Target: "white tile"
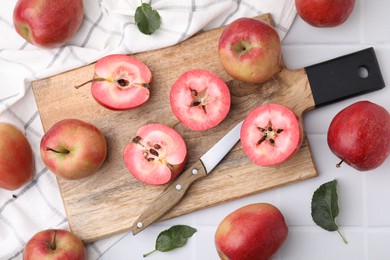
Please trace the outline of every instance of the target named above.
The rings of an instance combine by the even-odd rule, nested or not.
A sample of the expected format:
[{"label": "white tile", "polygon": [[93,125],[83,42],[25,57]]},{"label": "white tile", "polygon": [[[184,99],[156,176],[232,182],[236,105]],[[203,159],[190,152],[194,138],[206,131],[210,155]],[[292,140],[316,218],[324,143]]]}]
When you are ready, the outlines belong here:
[{"label": "white tile", "polygon": [[331,232],[320,229],[306,228],[290,228],[288,237],[285,243],[280,250],[281,259],[292,260],[313,260],[346,259],[361,260],[365,259],[365,251],[363,233],[358,230],[346,230],[341,227],[340,231],[347,240],[349,244],[345,244],[337,232]]},{"label": "white tile", "polygon": [[379,260],[390,259],[390,253],[389,246],[388,242],[390,241],[390,230],[374,230],[368,232],[367,240],[368,242],[368,255],[367,259],[374,260]]},{"label": "white tile", "polygon": [[390,17],[388,14],[388,8],[385,7],[388,3],[388,0],[373,0],[369,1],[364,1],[364,41],[369,43],[374,42],[386,43],[390,43],[390,27],[388,26],[390,23]]},{"label": "white tile", "polygon": [[390,203],[388,203],[388,198],[390,198],[390,190],[388,185],[385,185],[390,183],[390,176],[389,172],[390,166],[390,160],[387,161],[373,172],[369,172],[365,173],[366,175],[367,191],[367,208],[366,212],[367,216],[367,222],[368,226],[373,227],[385,226],[390,227]]}]

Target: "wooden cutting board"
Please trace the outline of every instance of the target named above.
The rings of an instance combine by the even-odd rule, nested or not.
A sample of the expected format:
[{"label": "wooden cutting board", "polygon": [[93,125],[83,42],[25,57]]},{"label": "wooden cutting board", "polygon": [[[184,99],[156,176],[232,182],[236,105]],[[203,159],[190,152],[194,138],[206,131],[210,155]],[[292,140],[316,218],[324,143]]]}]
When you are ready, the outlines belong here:
[{"label": "wooden cutting board", "polygon": [[[99,172],[92,176],[81,180],[73,181],[58,180],[61,193],[71,230],[86,242],[97,240],[121,232],[130,230],[134,221],[155,197],[163,190],[164,186],[150,186],[140,183],[127,171],[122,156],[123,148],[131,141],[139,127],[148,123],[162,123],[174,128],[183,136],[188,148],[188,166],[195,162],[215,143],[248,114],[250,110],[263,103],[280,103],[292,108],[295,113],[301,117],[304,111],[314,106],[308,81],[303,69],[292,73],[288,70],[283,70],[272,79],[263,85],[248,85],[232,80],[222,68],[217,53],[218,40],[223,28],[219,28],[206,32],[202,32],[175,46],[133,55],[148,66],[152,72],[153,80],[150,100],[141,107],[128,111],[111,111],[97,104],[91,95],[89,84],[76,90],[74,86],[91,79],[94,73],[94,64],[83,67],[44,79],[33,82],[32,86],[45,132],[57,121],[67,118],[77,118],[93,124],[101,130],[107,139],[108,147],[108,157]],[[232,200],[313,177],[317,175],[307,140],[305,140],[297,155],[289,161],[277,167],[260,167],[252,164],[243,151],[239,142],[214,170],[210,176],[199,181],[192,186],[183,200],[166,215],[162,219],[168,219]],[[170,88],[179,76],[190,69],[207,69],[218,75],[228,83],[231,92],[232,102],[231,109],[226,119],[218,127],[200,132],[190,131],[180,124],[171,111],[169,100]],[[272,24],[271,15],[263,15],[258,17]]]}]

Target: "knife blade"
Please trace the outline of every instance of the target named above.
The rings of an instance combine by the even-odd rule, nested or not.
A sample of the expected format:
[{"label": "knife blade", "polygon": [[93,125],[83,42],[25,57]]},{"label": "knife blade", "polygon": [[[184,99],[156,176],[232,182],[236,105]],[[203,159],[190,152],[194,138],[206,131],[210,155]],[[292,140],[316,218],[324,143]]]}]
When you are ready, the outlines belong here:
[{"label": "knife blade", "polygon": [[134,223],[132,227],[132,233],[135,235],[156,221],[179,202],[183,197],[191,185],[198,180],[207,176],[229,152],[239,140],[241,127],[243,122],[241,121],[216,143],[198,160],[193,164],[176,179],[167,186],[162,192],[142,213]]},{"label": "knife blade", "polygon": [[[300,95],[304,98],[297,106],[301,106],[303,110],[298,111],[300,115],[305,111],[355,96],[382,89],[385,85],[375,53],[374,49],[372,47],[352,53],[294,71],[284,69],[275,76],[278,82],[287,83],[279,87],[279,94]],[[133,236],[137,234],[160,218],[180,201],[190,186],[196,181],[207,176],[239,140],[239,132],[241,128],[242,122],[240,122],[196,162],[184,172],[174,181],[166,187],[156,200],[152,202],[133,224],[132,229]],[[295,78],[295,81],[291,82],[287,79]],[[233,84],[238,81],[232,81]]]}]

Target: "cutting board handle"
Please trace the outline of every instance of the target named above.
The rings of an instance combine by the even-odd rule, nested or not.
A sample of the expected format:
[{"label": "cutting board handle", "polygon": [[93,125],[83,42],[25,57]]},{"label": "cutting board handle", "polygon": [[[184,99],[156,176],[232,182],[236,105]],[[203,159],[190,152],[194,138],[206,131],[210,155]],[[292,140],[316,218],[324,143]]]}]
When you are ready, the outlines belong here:
[{"label": "cutting board handle", "polygon": [[377,90],[382,89],[385,85],[376,56],[374,49],[372,47],[346,55],[327,61],[316,64],[305,68],[309,81],[316,108],[317,107],[322,106],[348,98]]}]

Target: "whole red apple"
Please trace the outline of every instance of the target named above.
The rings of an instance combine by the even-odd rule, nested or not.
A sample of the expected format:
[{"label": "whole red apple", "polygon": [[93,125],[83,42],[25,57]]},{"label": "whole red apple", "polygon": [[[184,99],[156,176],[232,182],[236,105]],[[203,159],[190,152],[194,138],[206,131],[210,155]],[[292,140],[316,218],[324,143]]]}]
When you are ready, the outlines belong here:
[{"label": "whole red apple", "polygon": [[228,74],[235,79],[245,82],[252,83],[261,83],[267,81],[276,73],[281,69],[281,44],[280,39],[275,29],[270,25],[260,20],[253,18],[239,18],[234,21],[225,28],[219,39],[218,48],[218,52],[221,64]]},{"label": "whole red apple", "polygon": [[295,0],[295,4],[297,11],[298,15],[306,22],[311,25],[317,27],[334,27],[340,25],[346,21],[352,12],[355,4],[355,0]]},{"label": "whole red apple", "polygon": [[83,20],[83,0],[65,0],[61,1],[53,0],[19,0],[16,4],[13,14],[13,22],[17,33],[30,43],[42,48],[53,48],[64,44],[69,41],[78,30]]},{"label": "whole red apple", "polygon": [[271,258],[284,242],[288,234],[288,229],[284,217],[278,208],[268,203],[255,203],[239,208],[224,218],[217,228],[215,235],[215,244],[219,255],[221,259],[258,260],[267,260]]},{"label": "whole red apple", "polygon": [[82,260],[86,259],[86,251],[85,247],[83,243],[77,236],[70,232],[66,230],[54,229],[47,229],[49,230],[44,230],[37,233],[28,241],[24,249],[23,254],[23,260],[44,260],[42,259],[51,260]]},{"label": "whole red apple", "polygon": [[[359,101],[343,109],[335,116],[331,122],[328,130],[327,141],[332,152],[344,162],[360,171],[366,171],[374,169],[378,167],[387,159],[390,154],[390,114],[384,107],[368,101]],[[337,164],[338,168],[341,163]]]},{"label": "whole red apple", "polygon": [[32,150],[30,144],[24,134],[17,128],[15,126],[8,123],[0,122],[0,188],[10,190],[14,190],[19,188],[33,178],[34,170],[34,160]]},{"label": "whole red apple", "polygon": [[64,179],[71,180],[80,179],[92,175],[98,170],[105,160],[107,152],[107,144],[104,136],[98,128],[93,125],[78,119],[64,119],[53,125],[45,134],[41,140],[40,147],[40,151],[42,159],[46,166],[56,175]]}]

